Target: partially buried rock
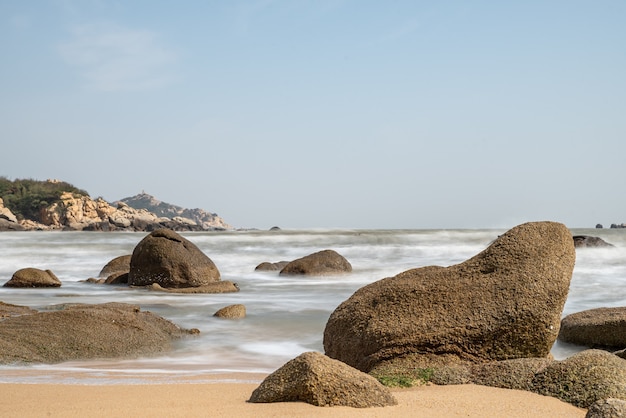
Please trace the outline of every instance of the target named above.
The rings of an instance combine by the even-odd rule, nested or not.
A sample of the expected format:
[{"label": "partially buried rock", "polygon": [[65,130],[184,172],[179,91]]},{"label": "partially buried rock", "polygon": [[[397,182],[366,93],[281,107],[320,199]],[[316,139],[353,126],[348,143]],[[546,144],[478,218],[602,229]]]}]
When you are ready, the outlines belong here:
[{"label": "partially buried rock", "polygon": [[574,243],[576,248],[589,247],[614,247],[614,245],[608,243],[601,238],[592,236],[581,235],[573,236]]},{"label": "partially buried rock", "polygon": [[167,229],[160,229],[151,233],[141,240],[132,253],[128,278],[128,284],[132,286],[146,286],[157,284],[164,288],[189,288],[198,287],[220,281],[220,274],[213,261],[194,244],[174,231]]},{"label": "partially buried rock", "polygon": [[626,307],[614,307],[612,308],[597,308],[574,313],[567,316],[561,321],[561,326],[559,334],[559,340],[570,343],[595,348],[618,349],[626,348]]},{"label": "partially buried rock", "polygon": [[127,358],[152,355],[168,351],[173,348],[174,341],[186,335],[197,333],[197,330],[183,330],[171,322],[149,312],[142,312],[137,306],[119,303],[109,303],[98,305],[72,304],[59,306],[58,310],[41,312],[7,318],[0,321],[0,364],[21,363],[54,363],[71,360],[114,358]]},{"label": "partially buried rock", "polygon": [[281,261],[277,262],[263,262],[256,266],[255,271],[279,271],[283,269],[290,262],[286,261]]},{"label": "partially buried rock", "polygon": [[369,371],[378,363],[400,359],[405,359],[408,368],[413,361],[418,364],[440,358],[446,361],[484,362],[520,358],[548,356],[558,333],[562,311],[568,292],[575,259],[575,250],[571,234],[566,226],[556,222],[533,222],[517,226],[499,237],[485,250],[463,263],[447,267],[432,266],[413,269],[368,285],[358,290],[332,313],[326,325],[323,344],[327,355],[364,371]]},{"label": "partially buried rock", "polygon": [[280,271],[280,275],[328,275],[352,272],[352,266],[345,258],[333,250],[324,250],[309,255],[293,261],[289,263]]},{"label": "partially buried rock", "polygon": [[597,401],[608,398],[615,398],[626,400],[626,361],[612,354],[602,350],[587,350],[576,354],[562,361],[554,361],[544,369],[536,374],[533,381],[533,391],[543,395],[555,397],[581,408],[587,408]]},{"label": "partially buried rock", "polygon": [[341,362],[331,359],[320,353],[314,352],[306,352],[287,363],[266,378],[252,394],[248,402],[258,403],[279,402],[292,402],[301,401],[317,406],[345,406],[358,408],[391,406],[398,404],[390,391],[374,378],[351,367]]},{"label": "partially buried rock", "polygon": [[213,316],[226,319],[236,319],[245,318],[246,314],[246,307],[242,304],[236,304],[230,305],[225,307],[218,310]]},{"label": "partially buried rock", "polygon": [[34,288],[55,287],[59,287],[63,284],[51,270],[44,270],[30,267],[21,269],[15,272],[10,280],[4,284],[4,287],[23,288]]}]

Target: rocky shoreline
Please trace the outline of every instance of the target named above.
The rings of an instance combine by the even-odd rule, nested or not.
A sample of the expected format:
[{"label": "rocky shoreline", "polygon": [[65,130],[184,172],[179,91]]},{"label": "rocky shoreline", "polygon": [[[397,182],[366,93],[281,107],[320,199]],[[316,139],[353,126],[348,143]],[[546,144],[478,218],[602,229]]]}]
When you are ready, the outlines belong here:
[{"label": "rocky shoreline", "polygon": [[74,194],[70,192],[63,192],[59,201],[41,209],[38,219],[18,219],[4,203],[0,197],[0,231],[52,231],[56,230],[71,231],[132,231],[136,232],[151,231],[163,228],[179,231],[202,231],[229,230],[234,229],[217,215],[200,209],[186,209],[159,201],[152,196],[145,193],[121,200],[112,204],[102,198],[92,199],[88,196]]}]

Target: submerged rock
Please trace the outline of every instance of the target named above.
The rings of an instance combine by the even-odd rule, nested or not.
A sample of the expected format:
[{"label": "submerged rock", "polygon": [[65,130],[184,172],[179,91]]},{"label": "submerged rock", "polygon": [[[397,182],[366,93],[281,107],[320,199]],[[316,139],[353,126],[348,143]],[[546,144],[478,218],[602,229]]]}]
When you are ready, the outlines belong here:
[{"label": "submerged rock", "polygon": [[25,288],[61,287],[62,283],[52,271],[29,267],[21,269],[15,272],[10,280],[4,284],[4,287]]},{"label": "submerged rock", "polygon": [[324,250],[309,255],[293,261],[289,263],[280,271],[279,275],[328,275],[352,272],[352,266],[345,258],[333,250]]}]

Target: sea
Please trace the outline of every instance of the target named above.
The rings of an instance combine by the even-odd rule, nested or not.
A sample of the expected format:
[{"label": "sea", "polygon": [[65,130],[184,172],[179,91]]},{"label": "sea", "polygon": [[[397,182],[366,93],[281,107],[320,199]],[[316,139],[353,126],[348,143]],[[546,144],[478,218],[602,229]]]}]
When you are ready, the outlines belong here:
[{"label": "sea", "polygon": [[[63,282],[60,288],[30,289],[0,288],[0,301],[46,311],[60,304],[120,302],[138,305],[143,310],[157,314],[184,328],[198,328],[201,334],[177,340],[173,351],[153,357],[75,361],[54,364],[0,365],[0,383],[137,384],[184,382],[256,382],[303,352],[323,350],[323,333],[327,320],[335,308],[362,286],[413,268],[433,265],[448,266],[460,263],[483,250],[507,229],[460,229],[388,230],[316,229],[312,230],[235,231],[186,232],[180,233],[201,249],[218,267],[222,279],[237,283],[241,291],[227,294],[174,294],[119,286],[88,283],[86,279],[98,277],[100,270],[114,257],[129,254],[147,233],[133,232],[80,232],[56,231],[0,232],[0,286],[10,279],[16,270],[27,267],[50,269]],[[563,315],[594,308],[626,306],[626,229],[570,229],[573,235],[599,236],[614,247],[578,248],[576,262]],[[261,262],[290,261],[324,249],[333,249],[346,258],[354,268],[351,274],[319,277],[282,277],[276,272],[254,271]],[[213,316],[218,309],[233,304],[245,304],[247,317],[236,320],[221,319]],[[563,359],[585,348],[557,341],[551,351],[555,358]]]}]

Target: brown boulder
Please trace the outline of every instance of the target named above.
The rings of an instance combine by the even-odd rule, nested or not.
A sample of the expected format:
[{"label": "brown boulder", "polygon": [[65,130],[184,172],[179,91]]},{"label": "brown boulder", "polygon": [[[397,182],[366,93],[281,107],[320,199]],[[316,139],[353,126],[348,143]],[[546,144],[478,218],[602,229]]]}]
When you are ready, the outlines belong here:
[{"label": "brown boulder", "polygon": [[267,262],[263,262],[256,266],[255,271],[278,271],[282,270],[285,266],[289,264],[289,261],[281,261],[277,262],[273,262],[275,263]]},{"label": "brown boulder", "polygon": [[533,222],[517,226],[496,239],[489,247],[465,262],[448,267],[433,266],[413,269],[373,283],[358,290],[331,314],[324,331],[324,347],[327,355],[366,372],[380,362],[397,358],[413,358],[418,362],[430,356],[445,356],[452,360],[482,362],[519,358],[548,356],[558,333],[561,314],[568,292],[575,259],[575,251],[571,234],[563,224],[552,222]]},{"label": "brown boulder", "polygon": [[194,244],[174,231],[167,229],[158,229],[148,235],[137,244],[132,254],[127,284],[135,286],[147,286],[155,283],[164,288],[178,288],[197,287],[219,281],[220,274],[217,268],[210,258],[206,255]]},{"label": "brown boulder", "polygon": [[391,392],[374,378],[355,369],[343,363],[329,358],[321,353],[313,352],[306,352],[288,362],[266,378],[252,394],[248,402],[257,403],[280,402],[304,402],[317,406],[344,406],[360,408],[389,406],[398,404]]},{"label": "brown boulder", "polygon": [[587,350],[576,354],[562,361],[554,361],[535,375],[533,382],[533,392],[548,396],[555,397],[581,408],[587,408],[598,400],[609,398],[615,398],[626,400],[626,361],[608,352],[601,350]]},{"label": "brown boulder", "polygon": [[51,270],[43,270],[35,268],[24,268],[15,272],[10,280],[4,284],[4,287],[25,288],[57,287],[61,287],[62,283]]},{"label": "brown boulder", "polygon": [[289,263],[280,271],[279,275],[328,275],[352,272],[352,265],[342,256],[333,250],[324,250],[309,255],[293,261]]},{"label": "brown boulder", "polygon": [[174,340],[191,333],[197,333],[197,330],[187,331],[181,329],[171,322],[149,312],[142,312],[137,306],[119,303],[109,303],[98,305],[74,304],[59,306],[58,310],[41,312],[3,319],[0,323],[0,364],[21,363],[53,363],[71,360],[120,357],[127,358],[150,355],[172,350]]},{"label": "brown boulder", "polygon": [[127,273],[130,271],[131,253],[126,255],[119,256],[109,261],[101,270],[98,276],[100,278],[107,278],[111,275],[117,273]]},{"label": "brown boulder", "polygon": [[246,314],[246,307],[242,304],[236,304],[230,305],[225,307],[218,310],[213,316],[226,319],[236,319],[245,318]]},{"label": "brown boulder", "polygon": [[594,348],[621,349],[626,348],[626,307],[615,307],[611,308],[600,308],[592,309],[571,314],[562,319],[561,326],[558,338],[562,341]]}]

